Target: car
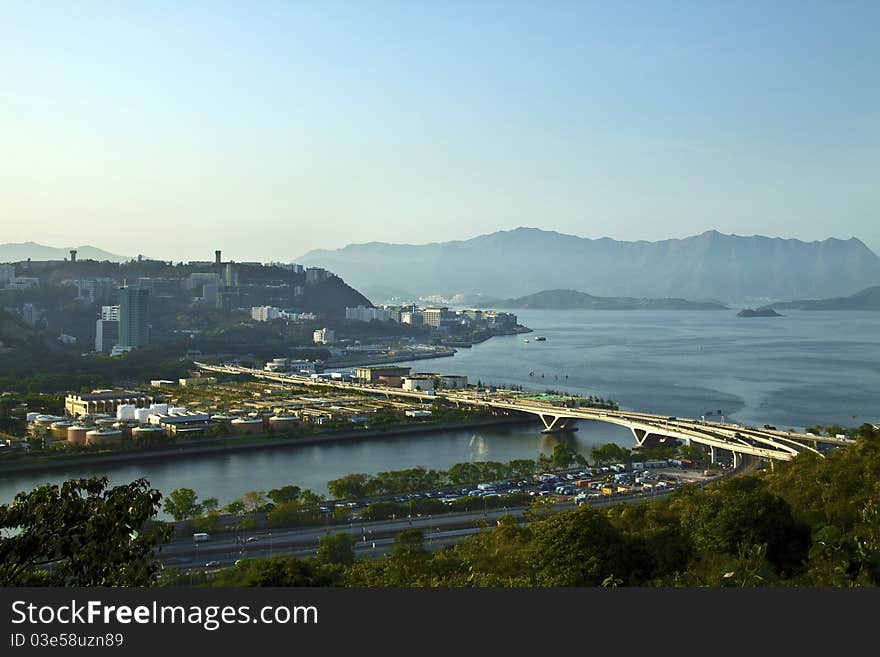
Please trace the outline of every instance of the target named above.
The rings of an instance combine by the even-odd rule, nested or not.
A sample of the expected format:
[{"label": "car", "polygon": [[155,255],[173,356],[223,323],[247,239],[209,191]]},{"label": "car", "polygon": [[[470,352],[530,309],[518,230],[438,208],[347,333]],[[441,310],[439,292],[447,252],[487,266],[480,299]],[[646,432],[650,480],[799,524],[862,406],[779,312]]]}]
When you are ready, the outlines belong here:
[{"label": "car", "polygon": [[246,538],[246,542],[253,542],[259,540],[259,537],[255,536],[250,536]]},{"label": "car", "polygon": [[205,567],[207,568],[216,567],[220,566],[220,562],[216,560],[212,560],[205,563]]}]

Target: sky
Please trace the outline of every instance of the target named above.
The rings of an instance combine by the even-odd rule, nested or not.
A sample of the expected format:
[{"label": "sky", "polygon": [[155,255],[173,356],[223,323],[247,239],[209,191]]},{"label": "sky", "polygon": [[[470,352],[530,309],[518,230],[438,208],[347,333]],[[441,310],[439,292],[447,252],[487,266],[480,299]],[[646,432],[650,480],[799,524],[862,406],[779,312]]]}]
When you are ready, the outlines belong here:
[{"label": "sky", "polygon": [[291,261],[310,250],[370,241],[423,244],[530,226],[583,236],[654,240],[689,236],[708,230],[809,239],[858,237],[880,254],[880,2],[788,1],[479,1],[147,2],[63,0],[38,2],[0,0],[0,242],[31,241],[57,246],[94,245],[117,253],[179,260],[210,259],[216,247],[233,260]]}]

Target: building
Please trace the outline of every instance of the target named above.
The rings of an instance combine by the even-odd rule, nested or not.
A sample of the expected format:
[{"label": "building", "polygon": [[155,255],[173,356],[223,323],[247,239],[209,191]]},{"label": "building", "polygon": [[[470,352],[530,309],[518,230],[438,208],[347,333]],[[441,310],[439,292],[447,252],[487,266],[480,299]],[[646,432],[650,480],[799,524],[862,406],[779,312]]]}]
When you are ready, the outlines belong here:
[{"label": "building", "polygon": [[29,303],[25,303],[22,307],[22,317],[25,323],[33,327],[40,321],[41,313],[39,309],[35,304]]},{"label": "building", "polygon": [[142,408],[150,405],[153,401],[153,397],[145,393],[126,390],[99,390],[86,394],[68,394],[65,400],[65,410],[68,415],[79,418],[88,415],[99,414],[115,415],[118,407],[123,404],[128,404]]},{"label": "building", "polygon": [[313,342],[316,344],[332,344],[335,340],[335,331],[327,328],[323,328],[321,329],[316,329],[313,334]]},{"label": "building", "polygon": [[[227,288],[233,288],[238,287],[239,279],[238,269],[231,263],[226,263],[225,270],[224,283]],[[259,263],[251,263],[254,264],[261,264]]]},{"label": "building", "polygon": [[106,305],[102,306],[100,319],[108,321],[119,321],[119,313],[120,305]]},{"label": "building", "polygon": [[35,277],[15,277],[6,284],[6,289],[16,290],[17,289],[28,289],[40,286],[39,285],[39,278]]},{"label": "building", "polygon": [[251,316],[253,320],[263,322],[277,319],[281,316],[281,312],[277,307],[267,306],[251,307]]},{"label": "building", "polygon": [[196,290],[201,291],[204,285],[213,285],[217,288],[220,288],[223,283],[219,274],[211,272],[197,272],[191,274],[186,278],[185,285],[186,289],[191,290]]},{"label": "building", "polygon": [[103,301],[110,300],[113,295],[117,285],[114,279],[105,277],[93,278],[80,279],[74,282],[78,290],[77,298],[86,301],[90,304]]},{"label": "building", "polygon": [[95,351],[99,353],[110,353],[114,346],[118,343],[119,335],[119,324],[118,319],[114,320],[98,319],[96,322],[95,347]]},{"label": "building", "polygon": [[306,283],[311,284],[319,283],[328,279],[332,274],[328,271],[322,268],[307,268],[305,272],[306,276]]},{"label": "building", "polygon": [[119,290],[119,346],[137,348],[147,345],[149,341],[148,308],[148,300],[149,294],[147,290],[136,286],[121,286]]},{"label": "building", "polygon": [[441,375],[439,378],[440,383],[444,389],[456,389],[467,388],[468,384],[468,380],[467,376],[461,375]]},{"label": "building", "polygon": [[436,387],[436,383],[437,379],[433,376],[429,374],[416,374],[403,377],[403,389],[409,391],[433,392]]},{"label": "building", "polygon": [[420,326],[425,324],[425,316],[423,311],[419,310],[404,310],[400,312],[400,323],[405,324],[409,324],[415,326]]},{"label": "building", "polygon": [[2,264],[0,267],[0,286],[5,286],[12,281],[15,277],[15,266],[11,264]]},{"label": "building", "polygon": [[347,320],[351,320],[367,322],[372,321],[389,321],[390,317],[390,312],[386,309],[371,307],[367,307],[360,305],[355,307],[347,307],[345,311]]},{"label": "building", "polygon": [[177,278],[157,277],[142,277],[137,279],[137,286],[148,290],[151,298],[171,298],[175,296],[181,285],[181,280]]},{"label": "building", "polygon": [[359,367],[355,368],[355,378],[359,381],[365,383],[377,383],[380,377],[404,377],[410,374],[411,368],[407,366],[385,365],[377,365],[375,366]]}]

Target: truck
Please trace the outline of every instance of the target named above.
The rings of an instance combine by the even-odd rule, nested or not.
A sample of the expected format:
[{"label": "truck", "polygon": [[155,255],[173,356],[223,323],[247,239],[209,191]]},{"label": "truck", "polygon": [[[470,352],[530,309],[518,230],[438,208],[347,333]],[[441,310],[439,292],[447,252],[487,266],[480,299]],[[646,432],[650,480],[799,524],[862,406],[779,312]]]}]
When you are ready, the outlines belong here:
[{"label": "truck", "polygon": [[203,533],[195,533],[193,534],[193,538],[194,542],[201,542],[208,541],[209,539],[209,534],[205,533],[201,532]]}]

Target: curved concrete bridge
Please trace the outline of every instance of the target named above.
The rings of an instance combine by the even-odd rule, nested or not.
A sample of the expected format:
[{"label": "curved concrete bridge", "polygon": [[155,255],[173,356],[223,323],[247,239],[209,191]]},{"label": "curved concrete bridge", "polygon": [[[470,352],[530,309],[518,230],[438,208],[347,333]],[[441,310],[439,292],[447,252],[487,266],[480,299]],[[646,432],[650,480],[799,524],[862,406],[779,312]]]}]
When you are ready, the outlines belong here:
[{"label": "curved concrete bridge", "polygon": [[316,381],[304,376],[275,373],[243,367],[210,365],[196,362],[197,366],[207,371],[231,374],[246,374],[260,379],[286,383],[353,390],[374,394],[430,401],[442,399],[458,404],[531,414],[540,419],[548,433],[572,430],[578,420],[598,421],[626,427],[631,431],[638,446],[650,446],[662,443],[669,439],[704,445],[710,448],[711,459],[714,463],[719,449],[732,452],[735,463],[742,454],[784,461],[791,460],[800,453],[809,452],[823,456],[818,448],[820,443],[842,446],[854,443],[851,439],[830,437],[750,427],[736,424],[703,421],[687,418],[672,418],[660,415],[583,406],[579,398],[567,398],[563,404],[537,400],[509,390],[502,390],[492,393],[475,392],[471,390],[442,392],[431,394],[382,386],[323,380]]}]

